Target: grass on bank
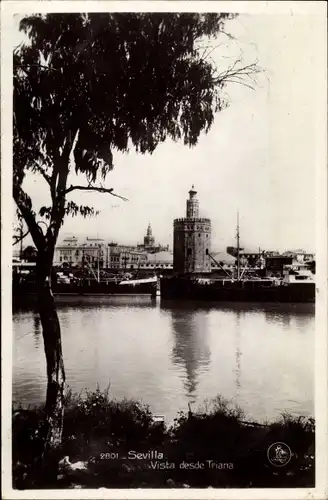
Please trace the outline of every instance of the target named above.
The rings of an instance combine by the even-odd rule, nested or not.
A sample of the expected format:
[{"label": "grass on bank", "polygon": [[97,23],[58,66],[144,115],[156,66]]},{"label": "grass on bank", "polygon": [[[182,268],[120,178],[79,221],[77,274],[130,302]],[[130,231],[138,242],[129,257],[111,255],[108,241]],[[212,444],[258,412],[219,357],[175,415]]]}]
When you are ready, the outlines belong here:
[{"label": "grass on bank", "polygon": [[[180,412],[171,426],[156,422],[148,407],[136,401],[110,399],[109,388],[104,391],[98,389],[77,395],[69,391],[66,396],[62,445],[53,456],[53,473],[50,479],[42,474],[43,429],[43,407],[25,409],[18,407],[13,408],[13,487],[18,489],[33,488],[115,488],[222,487],[314,487],[314,447],[315,425],[313,419],[283,414],[279,420],[265,425],[244,421],[245,417],[241,409],[232,406],[222,396],[206,403],[196,412]],[[267,452],[270,445],[276,442],[286,442],[292,451],[292,458],[285,467],[275,467],[268,461]],[[72,463],[83,462],[86,467],[81,470],[72,470],[65,465],[65,460]],[[146,453],[152,450],[150,457],[136,458],[137,453]]]}]

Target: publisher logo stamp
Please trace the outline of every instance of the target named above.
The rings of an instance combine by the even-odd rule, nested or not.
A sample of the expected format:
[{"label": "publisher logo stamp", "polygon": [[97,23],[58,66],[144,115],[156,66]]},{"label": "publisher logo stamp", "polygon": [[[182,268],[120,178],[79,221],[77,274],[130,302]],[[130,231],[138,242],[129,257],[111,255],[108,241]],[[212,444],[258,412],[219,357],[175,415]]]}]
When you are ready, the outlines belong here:
[{"label": "publisher logo stamp", "polygon": [[267,452],[267,456],[269,461],[273,466],[277,467],[281,467],[285,466],[290,462],[292,454],[290,449],[288,445],[282,442],[276,442],[269,446]]}]

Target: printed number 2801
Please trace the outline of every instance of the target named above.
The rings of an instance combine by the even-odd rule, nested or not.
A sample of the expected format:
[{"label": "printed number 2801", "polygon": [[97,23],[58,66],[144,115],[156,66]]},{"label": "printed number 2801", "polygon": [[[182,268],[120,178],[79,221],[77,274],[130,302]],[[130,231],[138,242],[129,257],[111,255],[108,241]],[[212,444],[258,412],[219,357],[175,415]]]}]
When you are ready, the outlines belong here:
[{"label": "printed number 2801", "polygon": [[119,458],[119,454],[114,452],[109,452],[105,453],[101,453],[100,455],[100,459],[103,460],[110,460],[117,459]]}]

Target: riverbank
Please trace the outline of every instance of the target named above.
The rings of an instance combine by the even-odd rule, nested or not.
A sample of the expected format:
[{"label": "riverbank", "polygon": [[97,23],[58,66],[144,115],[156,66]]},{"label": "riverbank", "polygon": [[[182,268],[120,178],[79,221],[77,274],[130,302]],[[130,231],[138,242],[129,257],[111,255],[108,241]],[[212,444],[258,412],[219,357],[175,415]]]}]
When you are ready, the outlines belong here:
[{"label": "riverbank", "polygon": [[[43,408],[13,408],[13,486],[18,489],[59,488],[181,488],[185,487],[196,488],[213,487],[217,488],[278,487],[314,487],[314,445],[315,427],[313,419],[283,415],[279,420],[262,425],[255,422],[245,422],[243,412],[220,397],[206,403],[195,412],[180,412],[170,427],[152,415],[148,407],[134,401],[111,399],[109,391],[97,391],[76,395],[68,392],[65,403],[63,441],[53,458],[54,468],[52,478],[46,477],[42,473],[41,455],[43,447]],[[269,447],[278,442],[286,443],[292,453],[284,458],[285,462],[277,462]]]}]

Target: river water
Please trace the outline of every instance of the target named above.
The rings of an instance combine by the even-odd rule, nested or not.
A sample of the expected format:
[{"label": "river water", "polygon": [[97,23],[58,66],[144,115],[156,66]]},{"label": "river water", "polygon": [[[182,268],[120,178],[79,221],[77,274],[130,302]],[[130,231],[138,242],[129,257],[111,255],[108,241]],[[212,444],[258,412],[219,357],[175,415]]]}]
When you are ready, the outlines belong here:
[{"label": "river water", "polygon": [[[102,390],[110,383],[110,392],[115,399],[126,397],[140,400],[149,405],[154,414],[163,416],[170,422],[180,410],[188,410],[188,402],[194,410],[205,400],[220,395],[239,405],[246,412],[246,417],[262,421],[276,419],[284,410],[296,415],[314,415],[314,306],[310,304],[208,304],[188,302],[158,302],[146,297],[117,297],[109,298],[93,297],[58,306],[58,312],[61,322],[67,382],[73,391],[79,392],[86,388],[95,389],[98,383]],[[14,345],[13,350],[13,400],[25,405],[45,402],[46,370],[41,327],[38,315],[32,310],[19,310],[13,316]]]}]

